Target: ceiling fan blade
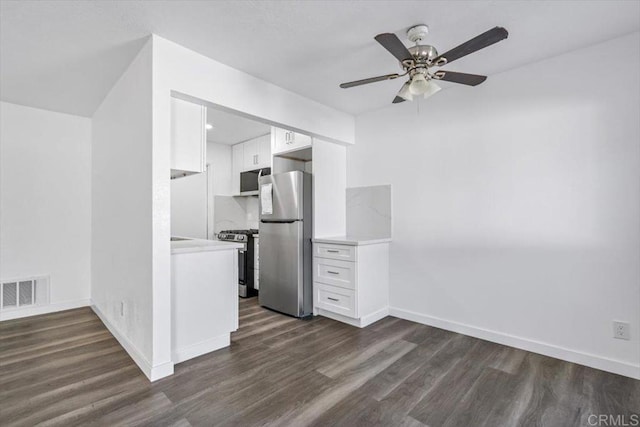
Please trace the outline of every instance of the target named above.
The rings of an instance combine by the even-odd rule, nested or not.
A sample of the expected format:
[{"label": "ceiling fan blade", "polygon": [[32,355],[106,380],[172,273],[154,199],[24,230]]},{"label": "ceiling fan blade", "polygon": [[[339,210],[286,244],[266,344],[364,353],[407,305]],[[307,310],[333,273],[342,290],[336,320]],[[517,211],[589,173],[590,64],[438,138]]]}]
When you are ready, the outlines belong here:
[{"label": "ceiling fan blade", "polygon": [[[450,50],[438,56],[431,62],[437,65],[444,65],[452,62],[460,58],[496,43],[508,37],[508,32],[505,28],[499,27],[495,27]],[[444,58],[446,61],[442,62]]]},{"label": "ceiling fan blade", "polygon": [[379,43],[395,57],[401,62],[408,59],[413,59],[411,54],[406,47],[395,34],[391,33],[383,33],[375,36],[375,40]]},{"label": "ceiling fan blade", "polygon": [[440,80],[463,84],[471,86],[476,86],[483,82],[487,79],[487,76],[471,74],[448,71],[441,70],[433,74],[436,80]]},{"label": "ceiling fan blade", "polygon": [[400,103],[405,101],[406,100],[401,97],[397,96],[396,96],[392,102],[392,103],[397,104],[395,103]]},{"label": "ceiling fan blade", "polygon": [[377,82],[382,81],[394,79],[400,76],[400,75],[396,73],[392,74],[370,78],[349,82],[340,84],[340,88],[350,88],[356,86]]}]

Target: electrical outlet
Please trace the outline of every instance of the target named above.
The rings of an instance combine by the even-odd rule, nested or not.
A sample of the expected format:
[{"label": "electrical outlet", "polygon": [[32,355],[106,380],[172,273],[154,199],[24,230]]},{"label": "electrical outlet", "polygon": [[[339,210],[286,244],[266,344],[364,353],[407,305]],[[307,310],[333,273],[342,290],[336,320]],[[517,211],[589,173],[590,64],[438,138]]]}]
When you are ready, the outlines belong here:
[{"label": "electrical outlet", "polygon": [[614,330],[614,338],[628,340],[630,340],[630,324],[627,322],[615,321],[613,322]]},{"label": "electrical outlet", "polygon": [[120,313],[121,317],[124,317],[125,315],[125,302],[123,301],[121,301],[120,308]]}]

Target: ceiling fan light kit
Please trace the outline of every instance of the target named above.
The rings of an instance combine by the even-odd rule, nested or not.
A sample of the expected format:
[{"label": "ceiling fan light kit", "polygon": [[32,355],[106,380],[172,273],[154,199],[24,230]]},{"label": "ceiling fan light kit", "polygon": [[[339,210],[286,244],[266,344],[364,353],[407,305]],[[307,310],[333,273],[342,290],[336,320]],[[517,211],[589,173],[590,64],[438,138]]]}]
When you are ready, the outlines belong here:
[{"label": "ceiling fan light kit", "polygon": [[495,27],[440,55],[434,47],[425,43],[428,32],[428,27],[423,24],[411,27],[407,31],[407,38],[416,45],[407,48],[394,33],[385,33],[374,36],[376,40],[399,61],[404,73],[400,74],[395,73],[382,76],[364,79],[341,84],[340,88],[348,88],[376,82],[394,79],[409,75],[409,79],[403,85],[393,101],[395,103],[413,100],[414,96],[423,95],[425,99],[442,89],[433,80],[442,80],[471,86],[475,86],[485,81],[486,76],[440,70],[433,72],[429,71],[433,67],[441,67],[467,55],[496,43],[508,37],[508,31],[501,27]]},{"label": "ceiling fan light kit", "polygon": [[423,73],[416,73],[411,79],[411,83],[409,87],[410,91],[412,95],[422,95],[428,90],[429,86],[427,79]]}]

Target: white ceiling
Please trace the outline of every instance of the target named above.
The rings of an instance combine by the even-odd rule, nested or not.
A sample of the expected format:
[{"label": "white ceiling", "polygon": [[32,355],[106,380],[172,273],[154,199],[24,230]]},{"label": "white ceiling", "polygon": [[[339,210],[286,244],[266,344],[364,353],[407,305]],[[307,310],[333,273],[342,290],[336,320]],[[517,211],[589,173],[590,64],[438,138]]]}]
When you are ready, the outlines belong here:
[{"label": "white ceiling", "polygon": [[270,133],[270,126],[266,124],[253,120],[212,108],[207,108],[207,123],[212,125],[214,128],[207,131],[207,141],[223,144],[231,145]]},{"label": "white ceiling", "polygon": [[[0,4],[0,96],[2,100],[58,111],[90,116],[142,45],[146,36],[154,33],[236,68],[337,109],[355,114],[389,105],[400,85],[399,81],[388,81],[346,90],[338,88],[338,83],[398,71],[397,61],[372,39],[379,32],[395,32],[399,35],[412,24],[427,23],[431,31],[429,42],[443,52],[496,25],[505,26],[511,34],[507,40],[455,62],[444,69],[490,75],[582,47],[640,30],[640,2],[636,1],[374,1],[29,1],[3,0]],[[539,78],[553,78],[550,69],[548,74]],[[466,87],[457,90],[474,90]]]}]

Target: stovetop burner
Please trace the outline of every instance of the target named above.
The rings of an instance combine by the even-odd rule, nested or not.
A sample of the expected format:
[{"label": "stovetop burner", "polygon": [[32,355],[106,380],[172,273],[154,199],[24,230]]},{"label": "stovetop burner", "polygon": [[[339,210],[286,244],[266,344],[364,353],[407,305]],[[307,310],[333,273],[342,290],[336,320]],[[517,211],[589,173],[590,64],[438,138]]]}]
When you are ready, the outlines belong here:
[{"label": "stovetop burner", "polygon": [[259,233],[259,229],[244,229],[240,230],[224,230],[219,233],[221,234],[245,234],[250,235]]}]

